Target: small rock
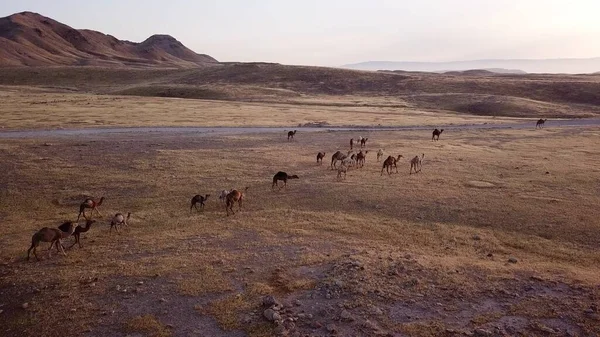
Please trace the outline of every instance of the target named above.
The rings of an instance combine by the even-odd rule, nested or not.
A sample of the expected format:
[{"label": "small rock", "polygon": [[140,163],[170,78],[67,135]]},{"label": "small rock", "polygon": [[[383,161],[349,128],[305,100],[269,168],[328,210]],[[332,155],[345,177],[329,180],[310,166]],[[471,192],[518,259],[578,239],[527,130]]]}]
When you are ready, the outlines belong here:
[{"label": "small rock", "polygon": [[23,309],[27,309],[29,307],[29,303],[26,302],[21,305],[21,306]]},{"label": "small rock", "polygon": [[163,303],[169,302],[164,298],[161,298],[159,301]]},{"label": "small rock", "polygon": [[551,334],[553,334],[558,333],[555,330],[547,326],[543,325],[538,325],[537,328],[537,330]]},{"label": "small rock", "polygon": [[276,321],[281,319],[281,315],[272,309],[266,309],[263,313],[263,315],[267,320],[272,321]]},{"label": "small rock", "polygon": [[492,253],[488,253],[487,256],[488,257],[493,257],[493,254]]},{"label": "small rock", "polygon": [[551,173],[548,171],[545,172],[546,176],[547,175]]},{"label": "small rock", "polygon": [[242,321],[242,323],[247,325],[251,323],[252,321],[252,317],[248,315],[244,315],[241,321]]},{"label": "small rock", "polygon": [[352,321],[353,319],[353,318],[349,311],[345,310],[343,310],[340,315],[340,318],[343,320],[348,321]]},{"label": "small rock", "polygon": [[327,331],[331,333],[337,333],[337,328],[335,324],[331,323],[326,326]]},{"label": "small rock", "polygon": [[367,320],[363,323],[363,327],[373,330],[379,330],[379,328],[376,324],[369,320]]},{"label": "small rock", "polygon": [[44,146],[52,146],[52,144],[47,142],[42,145]]},{"label": "small rock", "polygon": [[297,300],[295,300],[294,303],[296,306],[301,306],[302,305],[301,301]]},{"label": "small rock", "polygon": [[371,310],[372,314],[375,315],[382,315],[384,314],[383,310],[378,307],[374,306],[373,306]]},{"label": "small rock", "polygon": [[263,306],[268,307],[274,306],[276,305],[280,305],[280,303],[276,300],[274,296],[270,295],[268,295],[263,297],[262,302]]},{"label": "small rock", "polygon": [[0,308],[0,314],[4,313],[3,312],[2,308],[1,310]]},{"label": "small rock", "polygon": [[285,327],[286,326],[280,325],[276,327],[275,328],[273,331],[276,335],[283,335],[287,332]]},{"label": "small rock", "polygon": [[322,327],[323,326],[321,322],[317,321],[313,322],[311,325],[314,329],[318,329]]},{"label": "small rock", "polygon": [[491,331],[479,328],[481,329],[475,329],[474,334],[476,336],[482,336],[480,337],[487,336],[491,336],[494,334]]},{"label": "small rock", "polygon": [[517,258],[513,257],[509,257],[508,262],[511,263],[516,263],[518,262]]},{"label": "small rock", "polygon": [[145,283],[143,281],[139,281],[138,280],[137,285],[142,285]]}]

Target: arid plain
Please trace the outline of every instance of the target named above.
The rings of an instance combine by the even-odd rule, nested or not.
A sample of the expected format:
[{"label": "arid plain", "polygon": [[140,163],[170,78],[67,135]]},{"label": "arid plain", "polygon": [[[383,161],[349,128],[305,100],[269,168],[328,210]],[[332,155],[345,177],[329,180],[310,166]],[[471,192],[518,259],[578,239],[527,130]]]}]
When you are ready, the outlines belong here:
[{"label": "arid plain", "polygon": [[[114,70],[75,68],[7,69],[0,79],[0,154],[0,219],[3,233],[0,237],[0,328],[3,336],[274,336],[387,336],[595,336],[599,334],[600,224],[600,129],[596,126],[534,128],[537,118],[597,117],[597,76],[480,76],[368,73],[260,64],[224,66],[201,70]],[[25,261],[32,234],[44,226],[53,227],[77,217],[79,204],[88,196],[107,198],[99,208],[103,215],[82,238],[83,247],[46,257],[47,243],[40,246],[42,261]],[[185,131],[7,137],[9,131],[142,126],[274,126],[298,131],[293,141],[287,141],[286,132],[204,133]],[[368,136],[366,166],[350,169],[345,180],[328,166],[333,152],[349,150],[349,139]],[[249,187],[242,210],[228,217],[218,197],[219,190]],[[437,142],[431,142],[431,130],[449,125],[515,123],[531,122],[531,128],[479,129],[446,129]],[[375,154],[381,147],[387,156],[402,154],[397,173],[383,175]],[[109,219],[117,212],[132,212],[129,228],[109,235]],[[271,190],[271,178],[279,170],[301,177],[288,182],[287,189]],[[190,212],[189,201],[194,194],[211,194],[204,210]],[[279,324],[266,318],[263,298],[274,295]],[[424,152],[422,173],[409,175],[409,159]],[[374,131],[369,127],[378,126],[430,126],[426,130]],[[328,126],[361,126],[361,131],[328,130]],[[322,131],[305,131],[297,125],[322,125]],[[323,165],[315,163],[318,151],[326,151]]]}]

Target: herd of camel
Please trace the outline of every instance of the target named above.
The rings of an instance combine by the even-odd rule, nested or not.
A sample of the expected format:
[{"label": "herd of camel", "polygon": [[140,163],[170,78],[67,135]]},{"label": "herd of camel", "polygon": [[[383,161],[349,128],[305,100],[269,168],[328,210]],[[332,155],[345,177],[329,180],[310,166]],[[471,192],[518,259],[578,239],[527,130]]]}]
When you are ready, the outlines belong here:
[{"label": "herd of camel", "polygon": [[[31,245],[27,253],[27,260],[29,260],[32,250],[35,257],[39,261],[36,250],[41,242],[50,242],[51,244],[48,250],[49,255],[55,245],[57,251],[66,256],[61,240],[73,235],[76,241],[68,248],[70,249],[77,243],[81,249],[80,234],[87,232],[96,221],[91,219],[95,211],[100,217],[102,216],[98,209],[106,198],[102,197],[97,200],[88,197],[80,204],[78,217],[76,221],[66,221],[57,228],[45,227],[36,232],[32,237]],[[354,166],[361,167],[365,164],[367,151],[361,149],[367,145],[368,138],[358,137],[358,139],[350,138],[350,150],[345,154],[340,151],[335,152],[332,157],[330,166],[332,170],[337,170],[337,177],[346,179],[347,169]],[[225,205],[227,217],[230,213],[235,214],[233,207],[236,202],[240,210],[248,187],[241,191],[236,189],[221,191],[219,198]],[[300,178],[296,175],[289,175],[285,172],[279,171],[272,178],[272,189],[276,187],[283,188],[287,187],[287,180]],[[121,213],[116,213],[111,220],[109,234],[114,229],[118,233],[118,226],[127,226],[127,222],[131,216],[129,212],[126,216]],[[404,156],[398,155],[397,157],[389,156],[383,161],[381,176],[385,170],[390,176],[394,169],[398,172],[397,162]],[[191,198],[190,211],[194,209],[198,210],[198,204],[202,210],[210,194],[202,195],[198,194]],[[424,153],[411,158],[409,174],[421,172]],[[437,141],[444,130],[436,128],[432,133],[432,141]],[[321,165],[326,152],[318,152],[317,157],[317,163]],[[536,123],[536,128],[542,128],[547,119],[539,119]],[[287,132],[288,141],[293,140],[297,130]],[[384,154],[382,148],[377,151],[377,161],[380,162]],[[360,144],[360,153],[353,153],[354,144]],[[82,214],[86,221],[84,226],[77,224]],[[85,213],[85,209],[91,209],[90,219]],[[279,186],[278,181],[283,181],[283,185]],[[342,163],[337,166],[338,161]]]},{"label": "herd of camel", "polygon": [[[37,260],[39,261],[36,250],[41,242],[50,242],[51,244],[48,250],[48,254],[55,245],[56,250],[66,256],[61,240],[73,235],[76,241],[68,248],[72,248],[77,243],[81,249],[80,234],[88,231],[96,221],[91,219],[95,211],[99,216],[103,216],[98,209],[105,199],[103,196],[98,200],[87,198],[80,204],[78,217],[76,221],[66,221],[57,228],[45,227],[36,232],[32,237],[31,245],[27,253],[27,260],[29,260],[32,251]],[[116,213],[111,220],[109,233],[114,228],[117,233],[119,226],[127,226],[127,222],[131,216],[129,212],[126,217],[121,213]],[[86,222],[84,226],[78,224],[81,214],[85,218]],[[89,219],[85,213],[86,208],[91,210]]]}]

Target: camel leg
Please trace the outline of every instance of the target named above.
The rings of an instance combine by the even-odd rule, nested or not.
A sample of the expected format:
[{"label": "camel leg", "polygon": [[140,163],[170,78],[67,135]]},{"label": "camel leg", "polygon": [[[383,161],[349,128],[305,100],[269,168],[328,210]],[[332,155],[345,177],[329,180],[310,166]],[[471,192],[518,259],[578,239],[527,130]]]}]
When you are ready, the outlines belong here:
[{"label": "camel leg", "polygon": [[40,260],[37,254],[36,249],[37,251],[37,247],[36,245],[33,249],[34,256],[35,256],[37,261],[41,261]]},{"label": "camel leg", "polygon": [[30,253],[33,248],[34,254],[35,255],[37,260],[39,260],[39,257],[38,259],[35,251],[36,246],[33,242],[32,244],[28,250],[27,253],[27,261],[29,261],[30,257]]},{"label": "camel leg", "polygon": [[66,254],[62,246],[61,240],[59,239],[57,243],[57,250],[59,250],[65,257],[66,255]]}]

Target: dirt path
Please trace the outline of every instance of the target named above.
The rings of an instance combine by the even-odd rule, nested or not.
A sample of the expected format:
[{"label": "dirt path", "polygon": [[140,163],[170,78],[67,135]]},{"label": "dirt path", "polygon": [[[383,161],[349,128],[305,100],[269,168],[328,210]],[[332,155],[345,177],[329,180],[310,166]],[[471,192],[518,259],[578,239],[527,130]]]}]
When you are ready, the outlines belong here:
[{"label": "dirt path", "polygon": [[[313,127],[291,127],[287,128],[279,127],[133,127],[129,128],[123,127],[117,128],[111,127],[95,128],[36,130],[22,130],[0,131],[0,138],[33,138],[61,136],[84,136],[113,134],[160,133],[164,134],[187,133],[216,136],[257,133],[282,133],[295,128],[301,132],[349,132],[406,131],[431,130],[432,126],[416,126],[382,126],[378,127],[358,126],[345,126],[335,127],[331,126]],[[512,123],[463,124],[443,126],[444,130],[505,129],[527,129],[535,126],[535,122],[524,122],[516,121]],[[600,119],[566,119],[546,121],[544,128],[575,127],[583,127],[600,126]]]}]

